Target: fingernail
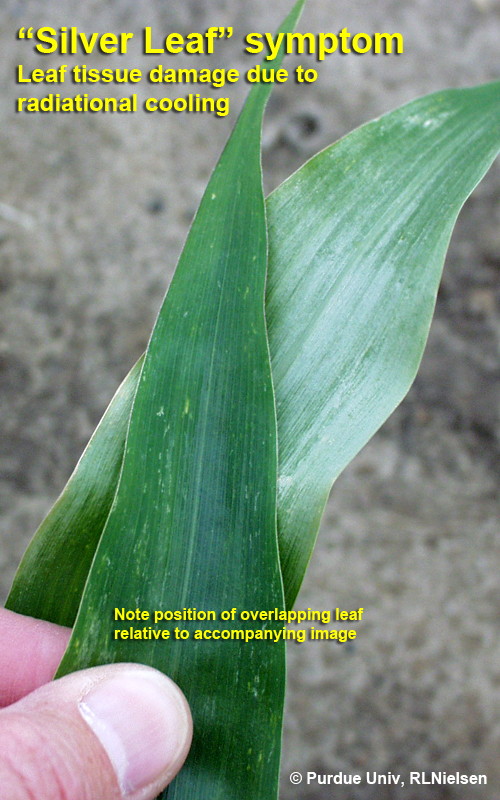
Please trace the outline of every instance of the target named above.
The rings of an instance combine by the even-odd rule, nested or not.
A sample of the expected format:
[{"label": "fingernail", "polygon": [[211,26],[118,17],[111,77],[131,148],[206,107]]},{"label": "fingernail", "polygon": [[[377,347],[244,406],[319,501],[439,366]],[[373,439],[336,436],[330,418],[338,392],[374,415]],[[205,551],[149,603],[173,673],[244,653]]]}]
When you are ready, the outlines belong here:
[{"label": "fingernail", "polygon": [[173,682],[155,670],[130,667],[102,681],[83,697],[79,705],[80,712],[103,746],[115,770],[122,793],[127,795],[152,784],[162,778],[166,780],[177,771],[190,737],[190,718],[183,696]]}]

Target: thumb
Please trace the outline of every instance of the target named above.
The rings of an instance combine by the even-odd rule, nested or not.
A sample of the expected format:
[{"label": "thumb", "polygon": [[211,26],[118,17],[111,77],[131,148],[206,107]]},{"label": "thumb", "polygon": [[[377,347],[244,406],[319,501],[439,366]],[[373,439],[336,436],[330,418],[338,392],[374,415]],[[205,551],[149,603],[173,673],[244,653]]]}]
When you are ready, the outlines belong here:
[{"label": "thumb", "polygon": [[191,741],[191,717],[185,697],[173,682],[154,669],[135,664],[115,664],[74,673],[44,686],[0,712],[0,784],[3,796],[13,800],[134,800],[153,800],[175,775],[184,761]]}]

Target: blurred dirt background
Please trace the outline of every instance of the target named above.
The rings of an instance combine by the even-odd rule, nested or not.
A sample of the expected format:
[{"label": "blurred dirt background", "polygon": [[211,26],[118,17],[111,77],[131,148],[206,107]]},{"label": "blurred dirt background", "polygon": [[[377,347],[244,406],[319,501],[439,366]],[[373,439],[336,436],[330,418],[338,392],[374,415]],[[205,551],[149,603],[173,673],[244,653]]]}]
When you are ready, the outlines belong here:
[{"label": "blurred dirt background", "polygon": [[[308,643],[289,648],[290,679],[285,731],[282,800],[421,798],[498,798],[500,794],[500,556],[498,487],[500,480],[500,165],[498,161],[463,211],[453,238],[426,355],[411,394],[338,481],[333,491],[298,607],[366,609],[354,644]],[[85,63],[89,66],[193,66],[190,60],[140,56],[139,31],[148,24],[158,33],[203,31],[210,25],[233,25],[236,34],[203,65],[250,68],[253,59],[243,54],[242,36],[251,31],[273,31],[290,5],[283,1],[187,0],[179,5],[160,0],[4,0],[0,12],[0,140],[1,484],[0,594],[4,600],[17,564],[30,537],[63,486],[118,383],[143,350],[198,201],[248,87],[242,81],[221,95],[230,97],[231,109],[226,119],[209,115],[15,114],[14,99],[27,93],[15,84],[15,68]],[[266,186],[269,191],[311,155],[357,125],[425,92],[495,79],[500,75],[500,0],[308,0],[300,31],[401,32],[405,38],[403,56],[332,56],[319,67],[312,58],[288,59],[289,69],[298,63],[319,69],[318,82],[306,87],[290,82],[274,91],[263,134]],[[489,786],[478,789],[448,786],[401,790],[391,787],[293,787],[288,776],[291,770],[329,772],[436,770],[488,773]],[[82,31],[134,31],[136,42],[128,57],[34,57],[30,45],[14,38],[20,26],[75,25]],[[29,86],[28,95],[77,94],[76,86]],[[85,89],[98,95],[132,93],[128,87]],[[154,92],[145,82],[136,86],[139,102]]]}]

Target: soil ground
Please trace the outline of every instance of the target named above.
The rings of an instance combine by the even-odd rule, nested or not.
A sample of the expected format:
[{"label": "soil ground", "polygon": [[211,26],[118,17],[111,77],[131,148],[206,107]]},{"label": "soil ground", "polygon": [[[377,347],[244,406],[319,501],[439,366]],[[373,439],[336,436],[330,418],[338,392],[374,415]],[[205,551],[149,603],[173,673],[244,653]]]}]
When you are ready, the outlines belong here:
[{"label": "soil ground", "polygon": [[[498,161],[463,211],[452,241],[427,350],[418,377],[408,397],[337,482],[330,499],[298,608],[365,608],[356,641],[348,646],[311,642],[289,647],[290,680],[285,730],[282,798],[355,800],[493,798],[500,797],[500,556],[498,487],[500,482],[500,165]],[[117,385],[144,348],[201,193],[247,89],[243,82],[230,89],[231,112],[221,119],[210,115],[15,114],[14,99],[23,93],[14,81],[16,65],[41,66],[28,43],[14,37],[20,26],[75,25],[86,32],[152,29],[162,33],[201,31],[214,24],[235,26],[233,41],[221,43],[217,65],[246,69],[254,63],[242,53],[241,37],[250,31],[273,31],[289,6],[284,1],[189,0],[179,5],[158,0],[25,0],[5,0],[0,11],[0,169],[1,447],[0,451],[2,526],[0,554],[0,593],[4,599],[26,543],[64,484]],[[492,0],[309,0],[300,30],[399,31],[405,39],[403,56],[334,56],[318,67],[318,81],[308,87],[289,83],[277,89],[270,104],[264,134],[264,164],[267,190],[275,186],[311,155],[357,125],[425,92],[495,79],[500,74],[500,1]],[[487,787],[349,787],[291,786],[290,771],[326,773],[434,771],[488,773]],[[156,65],[137,51],[129,61],[93,55],[87,58],[88,67]],[[48,86],[29,87],[30,96],[47,94]],[[137,86],[140,102],[151,92],[149,85]],[[45,66],[58,66],[66,59],[46,57]],[[179,57],[175,66],[193,66]]]}]

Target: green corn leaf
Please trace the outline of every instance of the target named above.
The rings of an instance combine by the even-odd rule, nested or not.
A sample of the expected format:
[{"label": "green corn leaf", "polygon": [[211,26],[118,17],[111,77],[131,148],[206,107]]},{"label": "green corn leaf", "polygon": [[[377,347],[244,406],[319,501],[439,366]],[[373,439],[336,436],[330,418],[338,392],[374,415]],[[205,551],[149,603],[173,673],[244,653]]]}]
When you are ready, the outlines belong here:
[{"label": "green corn leaf", "polygon": [[[241,642],[245,627],[237,615],[243,610],[275,609],[285,612],[277,538],[277,435],[274,398],[264,308],[267,261],[267,234],[260,162],[260,131],[270,86],[258,85],[252,90],[207,187],[152,334],[135,393],[117,490],[91,567],[71,638],[56,676],[98,664],[119,661],[140,661],[162,670],[180,684],[192,709],[195,737],[184,769],[164,793],[169,799],[277,797],[285,681],[285,644],[278,619],[267,626],[272,642],[257,637]],[[195,636],[207,623],[183,621],[180,625],[168,625],[169,640],[128,636],[130,623],[117,621],[115,609],[154,611],[194,609],[217,615],[208,629],[234,631],[237,637],[207,641]],[[283,27],[293,29],[304,0],[299,0]],[[236,611],[228,622],[220,615]],[[118,627],[127,637],[114,636]]]},{"label": "green corn leaf", "polygon": [[313,547],[322,514],[333,481],[406,395],[415,377],[428,334],[447,247],[460,208],[500,151],[500,81],[471,89],[442,91],[415,101],[360,128],[312,159],[268,199],[269,263],[266,309],[277,408],[279,447],[279,541],[287,606],[294,603]]},{"label": "green corn leaf", "polygon": [[[335,478],[398,404],[413,380],[425,343],[448,240],[459,209],[500,149],[500,83],[470,89],[445,91],[419,99],[359,129],[317,155],[268,198],[269,267],[267,301],[268,330],[277,405],[279,449],[279,487],[278,528],[283,577],[288,608],[293,604],[314,542],[327,494]],[[72,550],[78,557],[79,548],[95,547],[101,533],[86,510],[84,499],[94,475],[93,495],[106,497],[100,519],[106,518],[122,456],[118,446],[114,469],[101,459],[96,432],[93,450],[87,449],[72,480],[74,491],[64,494],[39,530],[18,571],[7,605],[14,610],[71,625],[76,614],[86,576],[66,556]],[[125,402],[121,417],[108,411],[99,427],[123,443],[130,411]],[[54,606],[52,581],[66,581],[68,614],[62,617]],[[132,398],[134,377],[131,372],[120,391]],[[64,508],[73,524],[64,526]]]},{"label": "green corn leaf", "polygon": [[62,493],[38,529],[24,556],[17,573],[6,605],[17,612],[70,627],[73,625],[93,558],[111,507],[119,478],[129,418],[143,362],[142,356],[121,384],[94,433]]}]

